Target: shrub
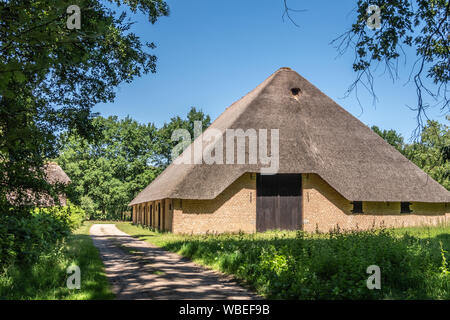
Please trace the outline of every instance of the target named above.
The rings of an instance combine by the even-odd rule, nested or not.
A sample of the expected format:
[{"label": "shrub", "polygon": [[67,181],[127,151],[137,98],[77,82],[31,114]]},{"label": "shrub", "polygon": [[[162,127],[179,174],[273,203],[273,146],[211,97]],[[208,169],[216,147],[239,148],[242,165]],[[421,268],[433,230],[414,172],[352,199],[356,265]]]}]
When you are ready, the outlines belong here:
[{"label": "shrub", "polygon": [[102,221],[111,220],[109,217],[108,213],[104,212],[101,211],[101,210],[97,210],[88,218],[91,220],[95,220]]},{"label": "shrub", "polygon": [[97,210],[97,206],[93,200],[88,196],[82,196],[80,200],[80,207],[85,211],[86,215],[86,219],[91,220],[89,219],[93,219],[96,214]]},{"label": "shrub", "polygon": [[85,217],[84,211],[80,208],[71,205],[62,207],[37,208],[26,214],[22,213],[10,212],[0,215],[0,267],[16,262],[20,264],[24,264],[31,263],[36,260],[41,253],[50,251],[54,248],[56,244],[70,234],[72,230],[80,226]]},{"label": "shrub", "polygon": [[[308,234],[301,232],[270,231],[265,233],[244,235],[162,236],[167,238],[164,248],[177,252],[202,263],[214,266],[224,272],[235,275],[244,280],[261,294],[269,298],[280,299],[450,299],[450,280],[448,263],[450,244],[449,230],[447,226],[440,234],[422,238],[408,234],[400,234],[395,230],[376,230],[352,232],[334,232],[323,234]],[[367,268],[371,265],[378,265],[381,270],[381,290],[368,290],[367,285]],[[150,241],[156,241],[153,236]]]},{"label": "shrub", "polygon": [[[89,235],[90,223],[86,223],[76,230],[68,237],[56,245],[51,251],[40,254],[37,260],[31,264],[22,265],[14,264],[0,270],[0,300],[10,300],[37,299],[41,300],[68,299],[112,299],[114,296],[110,289],[109,283],[103,271],[103,264],[97,249],[93,244],[92,240]],[[71,290],[66,287],[67,273],[66,274],[67,266],[76,265],[80,267],[82,274],[82,281],[80,290]]]}]

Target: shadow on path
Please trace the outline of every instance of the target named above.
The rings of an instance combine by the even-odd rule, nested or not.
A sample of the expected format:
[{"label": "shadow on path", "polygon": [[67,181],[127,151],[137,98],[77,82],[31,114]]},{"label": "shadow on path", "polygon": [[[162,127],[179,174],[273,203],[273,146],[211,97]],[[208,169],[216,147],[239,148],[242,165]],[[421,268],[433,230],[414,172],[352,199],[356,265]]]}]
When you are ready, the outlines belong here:
[{"label": "shadow on path", "polygon": [[141,240],[136,239],[121,231],[113,224],[94,224],[90,230],[90,234],[96,247],[98,248],[105,267],[105,271],[117,299],[256,299],[260,299],[260,297],[239,286],[232,278],[200,266],[177,254],[166,251]]}]

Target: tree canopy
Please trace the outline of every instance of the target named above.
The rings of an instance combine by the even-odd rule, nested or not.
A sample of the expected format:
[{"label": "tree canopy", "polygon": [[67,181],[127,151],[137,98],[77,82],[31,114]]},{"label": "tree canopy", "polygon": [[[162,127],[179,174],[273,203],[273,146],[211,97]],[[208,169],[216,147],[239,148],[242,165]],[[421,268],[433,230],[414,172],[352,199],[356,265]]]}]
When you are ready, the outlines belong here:
[{"label": "tree canopy", "polygon": [[180,142],[171,140],[172,134],[175,129],[184,129],[188,130],[190,134],[192,139],[195,138],[194,133],[194,122],[198,121],[202,123],[202,131],[206,129],[211,123],[210,116],[204,113],[200,110],[196,110],[196,108],[192,107],[187,115],[187,119],[183,119],[178,116],[172,117],[169,123],[165,123],[158,131],[158,156],[156,160],[159,166],[166,167],[172,160],[172,149]]},{"label": "tree canopy", "polygon": [[[399,67],[401,59],[414,61],[410,71],[408,79],[402,79],[414,84],[417,95],[417,102],[415,106],[408,106],[417,113],[417,133],[424,127],[427,108],[440,107],[443,112],[450,113],[450,106],[447,87],[450,77],[450,2],[446,0],[356,0],[354,10],[356,17],[350,28],[331,42],[336,48],[340,56],[349,51],[355,56],[352,66],[357,78],[349,87],[346,94],[354,93],[358,96],[358,87],[366,89],[372,96],[375,103],[376,98],[374,73],[378,70],[384,70],[382,75],[387,74],[394,81],[399,80]],[[307,11],[294,9],[289,6],[287,0],[281,0],[284,8],[283,19],[286,15],[294,25],[298,26],[289,13]],[[412,52],[405,50],[406,46],[412,48]]]},{"label": "tree canopy", "polygon": [[[447,87],[450,77],[450,40],[449,36],[450,28],[450,2],[446,0],[358,0],[356,4],[356,20],[349,30],[333,41],[341,54],[350,48],[354,53],[353,69],[356,73],[356,80],[350,87],[348,92],[355,90],[360,84],[375,97],[373,72],[382,64],[393,81],[399,80],[398,71],[399,60],[407,55],[403,47],[412,47],[416,55],[408,57],[415,62],[412,67],[408,81],[412,81],[415,85],[417,96],[417,105],[409,107],[417,112],[418,128],[423,128],[423,117],[426,112],[427,108],[439,106],[445,112],[450,112],[450,107]],[[368,19],[374,19],[374,13],[379,14],[378,18],[380,23],[379,28],[368,28]],[[376,6],[379,11],[375,12],[371,7]]]},{"label": "tree canopy", "polygon": [[145,73],[156,71],[156,57],[149,52],[156,46],[152,43],[145,44],[130,29],[131,23],[124,10],[128,9],[134,13],[139,11],[147,16],[150,23],[155,23],[159,17],[169,15],[169,9],[163,0],[104,0],[78,0],[77,4],[81,10],[81,29],[71,29],[67,27],[68,14],[66,10],[74,1],[34,0],[0,1],[0,173],[0,204],[2,208],[9,206],[5,195],[12,190],[48,190],[52,186],[42,185],[42,166],[45,160],[57,156],[56,137],[61,130],[75,130],[83,137],[92,138],[94,133],[92,122],[94,116],[91,112],[92,106],[100,102],[110,102],[114,100],[116,87],[122,82],[129,82]]},{"label": "tree canopy", "polygon": [[141,124],[128,117],[120,121],[116,116],[106,118],[100,117],[94,118],[92,123],[95,131],[99,133],[95,140],[90,140],[82,136],[75,131],[61,133],[59,141],[60,153],[57,161],[72,180],[69,197],[76,204],[80,204],[92,217],[101,218],[120,218],[121,213],[126,210],[128,203],[160,173],[171,161],[171,148],[178,142],[170,140],[174,129],[186,129],[193,132],[194,121],[201,121],[204,125],[203,129],[210,125],[210,117],[192,107],[185,119],[178,116],[174,117],[158,129],[152,124]]},{"label": "tree canopy", "polygon": [[61,151],[57,161],[71,178],[72,183],[70,196],[75,202],[87,206],[91,199],[94,205],[92,211],[100,210],[103,214],[110,213],[120,213],[124,211],[129,200],[159,173],[159,169],[151,165],[152,161],[155,156],[156,129],[153,124],[142,125],[129,118],[120,120],[116,117],[98,117],[93,120],[93,126],[101,132],[100,136],[91,142],[74,132],[65,132],[60,139]]},{"label": "tree canopy", "polygon": [[[446,188],[450,191],[450,130],[449,126],[433,120],[428,120],[426,125],[421,133],[421,142],[417,141],[405,147],[405,155],[418,166]],[[447,116],[447,120],[450,120],[450,116]]]},{"label": "tree canopy", "polygon": [[377,126],[372,126],[371,129],[375,132],[401,153],[404,154],[404,151],[405,145],[403,137],[393,129],[387,130],[382,130]]},{"label": "tree canopy", "polygon": [[[420,140],[410,144],[404,143],[403,137],[394,130],[381,130],[376,126],[372,126],[372,130],[375,132],[395,148],[447,189],[450,190],[450,133],[449,126],[433,120],[428,120],[426,125],[422,128]],[[447,120],[450,120],[450,116],[447,116]]]}]

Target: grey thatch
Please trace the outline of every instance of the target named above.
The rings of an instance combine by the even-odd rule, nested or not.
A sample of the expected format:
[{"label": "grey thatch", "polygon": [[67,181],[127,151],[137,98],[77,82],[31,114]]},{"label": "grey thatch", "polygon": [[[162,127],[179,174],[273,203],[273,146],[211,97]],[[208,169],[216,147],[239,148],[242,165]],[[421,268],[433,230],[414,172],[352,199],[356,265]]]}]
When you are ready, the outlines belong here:
[{"label": "grey thatch", "polygon": [[[402,155],[369,128],[345,110],[296,72],[288,68],[281,68],[248,94],[227,108],[208,128],[218,129],[224,134],[226,129],[279,129],[279,173],[317,173],[338,192],[347,199],[353,201],[383,201],[438,202],[445,203],[450,202],[450,192]],[[167,198],[194,199],[213,199],[245,172],[260,172],[262,165],[213,164],[172,164],[131,201],[130,205]]]},{"label": "grey thatch", "polygon": [[68,184],[72,181],[70,179],[60,166],[57,163],[53,162],[48,162],[48,163],[44,165],[44,171],[46,175],[46,181],[51,184],[61,183],[62,184]]},{"label": "grey thatch", "polygon": [[[24,190],[24,194],[25,198],[18,200],[18,192],[11,192],[6,196],[8,201],[13,204],[19,205],[20,204],[26,204],[38,206],[43,207],[55,206],[56,204],[53,198],[48,194],[44,192],[36,193],[28,189]],[[71,181],[70,179],[60,166],[54,162],[47,162],[43,167],[45,176],[45,180],[49,183],[53,185],[59,184],[68,185]],[[63,194],[58,195],[59,205],[66,205],[66,196]]]}]

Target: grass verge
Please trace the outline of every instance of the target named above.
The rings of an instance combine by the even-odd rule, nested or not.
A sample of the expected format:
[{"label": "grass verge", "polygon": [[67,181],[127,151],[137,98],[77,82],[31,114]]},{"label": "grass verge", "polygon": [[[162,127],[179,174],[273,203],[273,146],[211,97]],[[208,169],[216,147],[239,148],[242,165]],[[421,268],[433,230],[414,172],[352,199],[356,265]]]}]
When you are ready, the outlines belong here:
[{"label": "grass verge", "polygon": [[[30,266],[21,266],[13,265],[4,270],[0,274],[0,299],[28,299],[51,300],[55,299],[78,300],[103,299],[113,299],[114,297],[107,279],[104,273],[104,267],[97,249],[93,244],[89,234],[89,229],[94,222],[84,222],[82,226],[76,230],[64,242],[60,244],[51,252],[41,255],[36,263]],[[79,266],[81,271],[81,289],[68,289],[66,286],[67,277],[66,268],[72,265]]]},{"label": "grass verge", "polygon": [[[271,299],[450,299],[450,274],[449,270],[450,232],[449,226],[362,231],[358,232],[335,232],[324,234],[308,234],[301,232],[275,231],[253,234],[236,234],[189,236],[155,232],[143,227],[123,222],[116,224],[119,229],[133,236],[187,257],[200,264],[231,274],[247,283],[259,294]],[[368,290],[367,285],[368,275],[367,268],[371,265],[378,265],[381,271],[381,290]]]}]

